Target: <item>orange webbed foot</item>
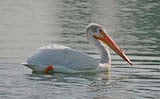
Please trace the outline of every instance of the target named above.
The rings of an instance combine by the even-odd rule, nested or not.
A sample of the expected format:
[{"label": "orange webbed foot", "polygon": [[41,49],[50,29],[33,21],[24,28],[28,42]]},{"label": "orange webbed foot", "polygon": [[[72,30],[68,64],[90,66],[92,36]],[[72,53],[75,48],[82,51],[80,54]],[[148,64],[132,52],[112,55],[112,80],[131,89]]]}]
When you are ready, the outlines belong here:
[{"label": "orange webbed foot", "polygon": [[53,73],[54,67],[52,65],[48,65],[45,69],[44,72],[45,74],[49,74]]}]

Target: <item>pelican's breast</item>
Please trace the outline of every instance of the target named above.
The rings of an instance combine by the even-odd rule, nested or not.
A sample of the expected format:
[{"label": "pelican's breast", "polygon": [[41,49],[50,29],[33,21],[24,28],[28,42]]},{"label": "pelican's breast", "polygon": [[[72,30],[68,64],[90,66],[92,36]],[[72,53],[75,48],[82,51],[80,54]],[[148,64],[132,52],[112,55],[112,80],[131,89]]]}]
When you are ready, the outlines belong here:
[{"label": "pelican's breast", "polygon": [[57,45],[51,45],[49,46],[43,47],[39,49],[36,53],[27,60],[27,64],[33,65],[35,66],[42,65],[40,66],[45,65],[43,66],[51,65],[62,66],[66,68],[73,69],[77,70],[77,69],[81,70],[86,69],[91,69],[96,68],[96,67],[98,64],[96,60],[89,56],[84,53],[81,52],[70,48],[65,46]]}]

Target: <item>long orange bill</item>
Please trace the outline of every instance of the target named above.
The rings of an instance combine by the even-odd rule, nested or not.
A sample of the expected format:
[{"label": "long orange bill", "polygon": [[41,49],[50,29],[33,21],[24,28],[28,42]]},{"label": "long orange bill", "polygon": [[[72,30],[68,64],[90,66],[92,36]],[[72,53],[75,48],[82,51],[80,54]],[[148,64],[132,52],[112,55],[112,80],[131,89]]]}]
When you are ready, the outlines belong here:
[{"label": "long orange bill", "polygon": [[131,65],[133,65],[129,58],[128,58],[121,48],[119,48],[117,44],[106,34],[101,30],[99,32],[102,36],[103,34],[103,37],[99,37],[94,35],[93,37],[96,39],[101,41],[108,45],[111,49],[112,49],[120,56]]}]

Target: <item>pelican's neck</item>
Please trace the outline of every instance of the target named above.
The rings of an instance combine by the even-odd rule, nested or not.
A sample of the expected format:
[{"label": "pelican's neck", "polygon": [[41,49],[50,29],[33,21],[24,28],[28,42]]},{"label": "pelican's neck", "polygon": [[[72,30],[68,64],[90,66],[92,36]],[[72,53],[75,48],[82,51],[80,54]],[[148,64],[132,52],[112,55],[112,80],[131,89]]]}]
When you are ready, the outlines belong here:
[{"label": "pelican's neck", "polygon": [[109,50],[102,45],[103,44],[98,44],[97,46],[101,53],[101,58],[97,69],[101,71],[106,70],[106,69],[109,70],[111,65],[111,58]]},{"label": "pelican's neck", "polygon": [[109,50],[102,45],[99,45],[98,47],[101,53],[101,56],[100,63],[104,64],[102,63],[110,63],[110,59],[111,59]]}]

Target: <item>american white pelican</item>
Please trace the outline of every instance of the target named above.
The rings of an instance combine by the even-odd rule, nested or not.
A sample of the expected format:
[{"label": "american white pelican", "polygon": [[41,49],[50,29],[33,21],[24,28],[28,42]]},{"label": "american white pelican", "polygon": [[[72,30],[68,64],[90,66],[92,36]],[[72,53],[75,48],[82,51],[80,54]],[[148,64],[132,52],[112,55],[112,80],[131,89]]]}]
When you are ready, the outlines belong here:
[{"label": "american white pelican", "polygon": [[91,71],[89,70],[98,71],[107,71],[110,69],[111,65],[111,60],[110,53],[108,49],[106,49],[105,45],[107,45],[112,49],[120,56],[131,65],[132,65],[131,61],[129,59],[125,54],[108,35],[106,31],[103,26],[95,23],[92,23],[88,25],[86,29],[86,35],[90,42],[94,44],[99,50],[101,53],[101,58],[99,62],[97,62],[97,60],[91,57],[86,54],[71,48],[65,46],[59,45],[52,45],[40,48],[38,51],[25,62],[22,64],[30,68],[34,71],[46,73],[61,72],[68,73],[72,73],[84,71]]}]

